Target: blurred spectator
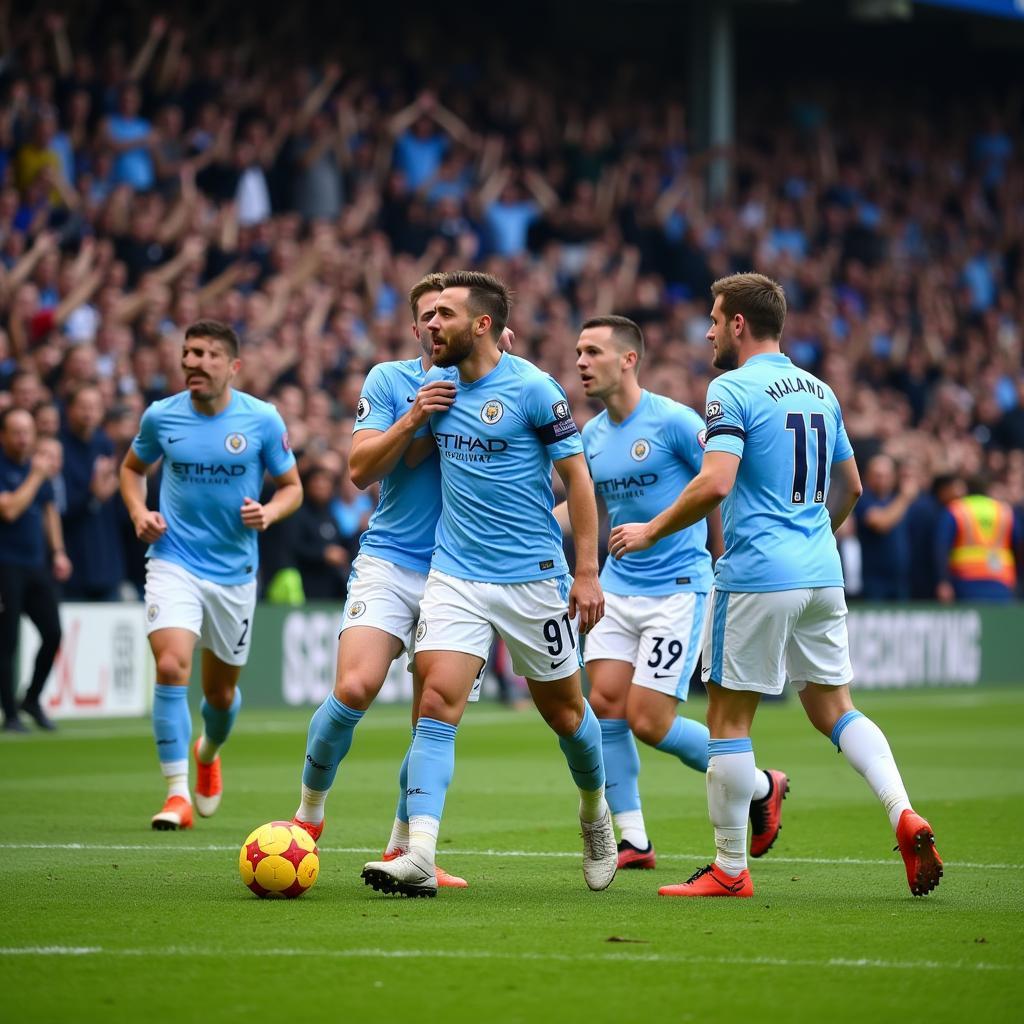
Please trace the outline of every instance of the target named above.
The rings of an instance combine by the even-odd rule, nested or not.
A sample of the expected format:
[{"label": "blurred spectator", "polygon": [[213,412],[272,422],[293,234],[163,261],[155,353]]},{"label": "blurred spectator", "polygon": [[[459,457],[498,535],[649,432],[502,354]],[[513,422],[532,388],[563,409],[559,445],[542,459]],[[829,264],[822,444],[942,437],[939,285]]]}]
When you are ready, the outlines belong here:
[{"label": "blurred spectator", "polygon": [[889,455],[879,454],[870,459],[866,468],[863,495],[854,509],[861,552],[862,595],[866,600],[887,601],[908,599],[910,590],[910,536],[907,519],[908,510],[918,496],[918,485],[911,475],[905,473],[898,482],[896,464]]},{"label": "blurred spectator", "polygon": [[304,504],[294,515],[295,523],[292,541],[297,566],[301,575],[303,591],[307,600],[325,600],[342,601],[347,593],[346,580],[351,560],[349,552],[343,544],[340,530],[331,509],[331,501],[336,485],[334,475],[324,467],[314,466],[304,476]]},{"label": "blurred spectator", "polygon": [[933,601],[936,597],[940,576],[937,568],[935,550],[940,518],[950,503],[966,494],[966,487],[960,478],[952,474],[944,474],[935,478],[930,491],[922,491],[910,506],[907,513],[907,524],[909,536],[910,599],[921,601]]},{"label": "blurred spectator", "polygon": [[113,445],[101,427],[104,413],[100,389],[86,382],[74,389],[67,399],[67,423],[64,435],[64,479],[66,502],[63,512],[63,523],[66,546],[74,569],[64,588],[65,599],[78,601],[110,601],[119,599],[120,584],[125,577],[125,564],[117,501],[118,471]]},{"label": "blurred spectator", "polygon": [[1017,582],[1017,562],[1024,547],[1024,525],[1019,514],[1007,503],[990,497],[981,492],[981,485],[976,485],[970,494],[952,500],[939,518],[936,542],[936,560],[940,579],[937,595],[945,603],[957,600],[1008,602],[1013,599]]},{"label": "blurred spectator", "polygon": [[40,633],[41,643],[34,665],[31,681],[19,708],[44,729],[54,729],[39,700],[61,642],[61,630],[54,580],[64,582],[73,570],[64,549],[61,526],[50,481],[60,473],[60,446],[55,440],[37,443],[33,418],[23,409],[10,409],[0,414],[0,697],[4,718],[3,730],[10,732],[26,732],[26,727],[19,717],[14,670],[22,612],[30,619]]}]

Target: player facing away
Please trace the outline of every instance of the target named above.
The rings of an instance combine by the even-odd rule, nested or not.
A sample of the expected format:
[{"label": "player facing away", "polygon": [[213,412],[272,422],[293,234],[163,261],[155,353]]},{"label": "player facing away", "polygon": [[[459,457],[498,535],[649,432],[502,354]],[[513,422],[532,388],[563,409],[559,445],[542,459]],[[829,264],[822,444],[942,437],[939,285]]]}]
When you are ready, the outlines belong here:
[{"label": "player facing away", "polygon": [[[716,509],[705,519],[660,541],[653,548],[606,560],[600,578],[606,601],[606,614],[587,637],[584,654],[590,685],[589,700],[601,724],[607,797],[620,836],[618,868],[654,869],[655,852],[646,830],[639,790],[640,761],[634,737],[702,773],[707,770],[709,733],[705,724],[677,715],[678,702],[685,701],[698,656],[713,568],[708,547],[709,527],[716,554],[721,554],[721,517]],[[642,330],[632,319],[607,315],[584,322],[577,346],[577,366],[586,396],[599,400],[606,408],[583,427],[582,440],[596,492],[605,502],[611,525],[651,518],[668,507],[699,471],[703,460],[704,422],[693,409],[641,388],[636,375],[645,350]],[[758,858],[770,849],[781,827],[781,807],[789,782],[782,771],[758,771],[750,811],[752,824],[751,855]],[[564,527],[563,505],[555,513]]]},{"label": "player facing away", "polygon": [[[442,512],[416,633],[416,666],[423,686],[408,772],[409,852],[396,860],[367,863],[362,878],[375,889],[410,896],[435,896],[434,858],[445,795],[453,774],[456,731],[474,681],[497,633],[506,641],[515,672],[526,677],[533,700],[558,739],[580,794],[579,812],[584,842],[584,876],[590,889],[605,889],[614,877],[617,859],[612,823],[605,799],[600,727],[580,688],[578,631],[586,632],[601,618],[604,603],[598,580],[596,503],[579,436],[561,387],[529,362],[497,350],[494,343],[509,317],[510,299],[504,284],[489,275],[470,272],[448,273],[429,326],[434,366],[459,368],[453,405],[430,419],[433,438],[441,458]],[[577,577],[569,577],[559,529],[553,515],[552,464],[566,485],[569,514],[577,541]]]},{"label": "player facing away", "polygon": [[[709,693],[708,722],[710,733],[707,793],[717,852],[715,861],[683,883],[658,890],[668,896],[752,896],[753,886],[746,864],[746,813],[756,781],[750,728],[762,694],[780,693],[788,676],[812,724],[832,741],[878,796],[896,833],[912,894],[921,896],[937,886],[943,869],[929,823],[913,810],[886,738],[874,723],[855,709],[848,690],[851,679],[843,574],[833,534],[850,513],[863,489],[837,401],[829,386],[794,365],[779,349],[787,305],[782,287],[765,276],[748,272],[716,280],[708,339],[714,347],[714,366],[727,372],[712,382],[707,393],[707,446],[701,471],[672,506],[648,522],[618,525],[612,532],[608,548],[619,559],[695,523],[722,502],[726,551],[718,563],[703,642],[702,675]],[[831,516],[825,505],[833,465],[845,484],[846,497]]]},{"label": "player facing away", "polygon": [[[294,512],[302,502],[302,489],[282,418],[272,406],[230,386],[241,366],[238,337],[227,324],[203,319],[186,328],[182,359],[187,390],[153,404],[143,415],[139,431],[119,471],[121,493],[139,539],[149,543],[145,591],[148,635],[156,666],[153,726],[160,766],[168,787],[166,803],[151,820],[154,830],[192,828],[193,817],[188,785],[188,761],[191,721],[187,700],[195,644],[202,648],[203,730],[192,751],[197,767],[196,808],[202,817],[214,814],[223,796],[219,750],[228,738],[242,701],[238,680],[250,650],[256,597],[257,533]],[[146,475],[162,457],[163,471],[159,512],[146,507]],[[265,471],[269,473],[278,489],[265,505],[259,502]]]},{"label": "player facing away", "polygon": [[[425,432],[430,415],[451,407],[456,387],[446,380],[426,380],[428,372],[434,372],[430,359],[431,341],[425,325],[433,318],[435,302],[443,289],[442,274],[429,274],[412,288],[409,299],[414,321],[412,330],[423,351],[417,358],[376,364],[369,372],[357,407],[349,466],[354,484],[362,488],[380,480],[380,501],[360,542],[360,552],[353,565],[340,633],[334,691],[313,715],[308,732],[300,804],[293,820],[318,840],[324,828],[324,805],[339,768],[350,749],[355,728],[379,692],[392,662],[404,651],[412,652],[413,638],[434,545],[434,537],[441,506],[440,468],[433,450],[413,466],[406,463],[407,450],[418,432]],[[409,830],[406,795],[409,752],[400,769],[398,808],[384,857],[388,861],[409,850]],[[437,868],[437,884],[444,887],[466,887],[466,881]]]}]

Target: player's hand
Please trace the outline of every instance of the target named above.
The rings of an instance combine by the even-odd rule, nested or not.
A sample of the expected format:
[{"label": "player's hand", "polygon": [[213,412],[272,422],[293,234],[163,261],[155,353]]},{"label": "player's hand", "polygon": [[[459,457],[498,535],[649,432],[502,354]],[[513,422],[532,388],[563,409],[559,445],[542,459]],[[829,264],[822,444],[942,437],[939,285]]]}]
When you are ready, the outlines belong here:
[{"label": "player's hand", "polygon": [[579,633],[584,636],[600,621],[605,611],[605,600],[596,572],[576,576],[569,594],[569,605],[568,610],[570,618],[579,617]]},{"label": "player's hand", "polygon": [[434,381],[420,388],[407,414],[418,429],[427,423],[431,415],[446,411],[454,404],[456,391],[455,385],[448,381]]},{"label": "player's hand", "polygon": [[263,532],[276,520],[272,511],[262,504],[246,496],[241,509],[241,516],[243,524],[248,528]]},{"label": "player's hand", "polygon": [[72,563],[64,551],[54,553],[52,563],[53,575],[56,581],[62,583],[67,581],[71,576],[73,569]]},{"label": "player's hand", "polygon": [[609,538],[609,553],[618,560],[628,553],[648,549],[655,543],[654,539],[650,534],[650,523],[629,523],[615,527],[611,532]]},{"label": "player's hand", "polygon": [[167,523],[158,511],[148,510],[133,522],[138,539],[147,543],[154,543],[162,537],[167,529]]}]

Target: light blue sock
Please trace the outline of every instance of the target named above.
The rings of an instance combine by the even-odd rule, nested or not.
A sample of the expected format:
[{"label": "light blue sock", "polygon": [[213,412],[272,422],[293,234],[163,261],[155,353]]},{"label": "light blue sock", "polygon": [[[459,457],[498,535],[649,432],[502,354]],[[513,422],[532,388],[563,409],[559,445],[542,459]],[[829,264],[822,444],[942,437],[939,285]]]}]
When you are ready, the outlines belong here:
[{"label": "light blue sock", "polygon": [[341,762],[347,754],[351,746],[355,727],[363,717],[364,712],[349,708],[331,693],[313,716],[308,730],[305,762],[302,779],[303,785],[313,790],[327,791],[333,783]]},{"label": "light blue sock", "polygon": [[152,717],[158,757],[161,762],[174,762],[187,761],[189,744],[191,736],[191,718],[188,703],[188,686],[156,684],[155,688]]},{"label": "light blue sock", "polygon": [[602,739],[602,749],[606,775],[606,797],[612,813],[617,814],[642,809],[638,785],[640,769],[640,759],[633,734],[626,719],[601,719],[600,724]]},{"label": "light blue sock", "polygon": [[409,819],[407,804],[407,796],[409,765],[412,746],[416,733],[415,725],[412,729],[412,738],[405,754],[399,773],[399,796],[396,811],[396,819],[407,824]]},{"label": "light blue sock", "polygon": [[240,688],[236,687],[234,697],[228,709],[218,709],[209,704],[204,696],[200,709],[204,724],[204,735],[210,742],[219,747],[225,743],[230,733],[242,703],[242,697]]},{"label": "light blue sock", "polygon": [[605,767],[602,755],[602,729],[588,701],[584,701],[584,713],[582,721],[576,732],[570,737],[559,737],[559,744],[564,754],[574,781],[581,792],[591,793],[602,789],[605,784]]},{"label": "light blue sock", "polygon": [[708,764],[708,747],[710,736],[708,728],[701,723],[680,716],[676,716],[671,727],[662,740],[656,745],[657,749],[676,756],[686,765],[700,772],[706,772]]},{"label": "light blue sock", "polygon": [[428,718],[420,718],[417,724],[413,741],[410,750],[406,785],[407,813],[409,819],[420,816],[432,817],[440,821],[443,811],[446,793],[453,776],[455,757],[455,741],[457,726]]}]

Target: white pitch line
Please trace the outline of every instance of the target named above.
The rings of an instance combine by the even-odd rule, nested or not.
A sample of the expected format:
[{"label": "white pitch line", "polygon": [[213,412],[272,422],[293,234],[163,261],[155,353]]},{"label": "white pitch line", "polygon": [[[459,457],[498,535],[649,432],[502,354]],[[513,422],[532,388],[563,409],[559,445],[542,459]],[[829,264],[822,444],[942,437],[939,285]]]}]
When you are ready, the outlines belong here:
[{"label": "white pitch line", "polygon": [[[0,843],[0,850],[66,850],[71,851],[179,853],[234,852],[239,847],[223,844],[179,845],[172,842],[166,845],[146,844],[38,843]],[[579,851],[536,851],[481,849],[441,848],[439,856],[554,859],[561,858],[576,859],[580,857]],[[900,863],[895,857],[888,859],[785,857],[771,855],[764,863],[793,864],[808,864],[832,866],[889,866]],[[1024,864],[944,861],[945,867],[974,870],[999,870],[1024,871]],[[380,847],[344,847],[320,846],[320,852],[331,854],[380,854]],[[708,854],[692,853],[659,854],[659,860],[678,861],[699,861]]]},{"label": "white pitch line", "polygon": [[327,959],[437,959],[559,962],[572,963],[584,961],[611,964],[673,964],[722,966],[855,969],[1019,972],[1024,969],[1020,965],[957,961],[945,962],[928,960],[910,961],[892,961],[864,958],[795,959],[771,957],[716,957],[687,954],[676,955],[653,953],[588,953],[572,954],[551,952],[470,950],[367,949],[263,948],[258,947],[235,950],[200,947],[174,947],[109,949],[101,947],[53,946],[0,947],[0,957],[34,956],[45,957],[171,957],[194,958],[224,957],[234,959],[258,957],[321,957]]}]

